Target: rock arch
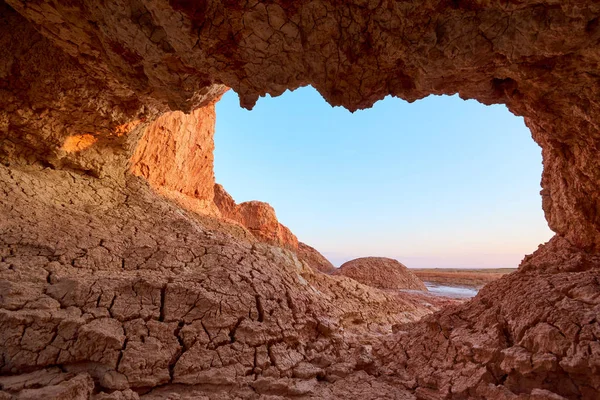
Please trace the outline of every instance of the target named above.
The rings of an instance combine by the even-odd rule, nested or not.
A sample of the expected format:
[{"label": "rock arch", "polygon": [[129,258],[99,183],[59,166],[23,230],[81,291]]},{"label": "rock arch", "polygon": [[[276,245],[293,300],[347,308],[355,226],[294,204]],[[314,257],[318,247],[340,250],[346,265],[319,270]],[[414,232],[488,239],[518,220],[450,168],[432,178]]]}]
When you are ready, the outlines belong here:
[{"label": "rock arch", "polygon": [[[201,106],[223,92],[218,85],[227,85],[240,94],[243,105],[250,108],[261,94],[275,94],[311,83],[332,105],[341,105],[351,110],[368,107],[388,94],[412,101],[430,94],[458,94],[485,103],[505,103],[513,113],[523,116],[537,143],[543,148],[544,168],[542,183],[543,206],[551,229],[577,248],[595,252],[600,244],[600,205],[595,195],[600,171],[595,155],[598,149],[598,54],[600,6],[583,0],[565,3],[550,1],[505,2],[495,1],[431,1],[421,2],[367,1],[345,2],[316,0],[259,2],[183,1],[157,1],[115,2],[101,6],[81,0],[68,5],[61,2],[23,2],[12,0],[6,2],[26,18],[48,40],[75,59],[89,85],[111,95],[113,101],[88,105],[90,109],[80,120],[92,119],[94,132],[103,133],[113,119],[123,124],[171,109],[187,111]],[[105,112],[107,107],[128,109],[123,115]],[[15,40],[23,41],[26,32],[10,32]],[[51,90],[65,91],[65,83],[56,82]],[[60,73],[67,74],[64,62]],[[40,60],[49,64],[48,55]]]},{"label": "rock arch", "polygon": [[[100,388],[123,390],[176,383],[192,385],[215,376],[198,374],[191,362],[179,362],[196,343],[227,346],[246,361],[233,362],[221,384],[235,385],[240,364],[260,378],[244,395],[266,394],[339,396],[362,379],[382,390],[377,394],[427,398],[547,398],[554,396],[594,398],[600,389],[598,369],[598,273],[600,244],[599,148],[600,4],[583,0],[562,1],[548,0],[509,1],[477,0],[403,1],[379,0],[220,1],[146,0],[103,2],[83,0],[7,0],[0,5],[0,149],[3,183],[12,189],[3,193],[2,264],[9,264],[3,283],[7,288],[2,310],[9,345],[3,348],[3,368],[13,375],[72,361],[93,375]],[[427,318],[409,329],[396,320],[395,334],[361,347],[338,332],[338,322],[345,326],[361,319],[341,306],[336,322],[298,317],[298,304],[311,303],[310,312],[331,312],[331,306],[301,291],[305,281],[334,297],[330,284],[304,271],[293,282],[295,261],[255,245],[220,246],[216,255],[207,250],[224,238],[202,237],[195,254],[177,253],[174,248],[144,256],[142,244],[133,255],[131,244],[163,238],[164,232],[147,235],[118,223],[118,209],[132,221],[148,226],[135,212],[164,212],[162,223],[173,225],[180,236],[164,236],[165,240],[190,241],[201,229],[137,185],[125,174],[136,143],[159,116],[177,110],[201,115],[229,87],[239,93],[243,106],[250,108],[262,94],[275,94],[311,83],[331,104],[354,110],[365,108],[389,94],[411,101],[433,94],[455,94],[487,104],[504,102],[514,114],[522,115],[543,153],[542,199],[546,218],[556,237],[523,262],[520,272],[487,288],[471,303]],[[208,266],[213,281],[188,288],[168,272],[202,259],[201,265],[226,265],[234,290],[244,291],[242,306],[226,309],[227,318],[201,329],[167,306],[172,293],[216,291],[228,276]],[[276,302],[308,337],[323,338],[333,353],[353,356],[352,366],[332,362],[330,372],[315,372],[317,348],[300,348],[296,336],[276,336],[257,345],[251,355],[235,349],[244,334],[260,331],[267,310],[277,310]],[[252,262],[284,265],[265,298],[250,296],[259,280]],[[152,343],[160,347],[152,373],[122,361],[148,351]],[[52,231],[83,229],[89,242],[56,242]],[[135,273],[128,270],[142,264],[160,269],[164,274],[134,285]],[[54,343],[60,336],[66,353],[40,353],[35,337]],[[100,226],[107,221],[122,228],[123,242],[113,243]],[[89,394],[94,390],[87,374],[63,379]],[[112,283],[101,267],[124,269],[124,282]],[[109,344],[103,351],[87,353],[87,344],[99,336]],[[3,382],[3,387],[22,394],[28,383]],[[77,335],[54,329],[64,321],[75,324]],[[386,309],[386,299],[375,296],[368,307]],[[28,171],[29,166],[40,163],[56,171]],[[42,187],[47,193],[35,200],[32,187]],[[38,234],[26,224],[44,226],[46,234]],[[317,382],[316,377],[330,377],[331,387]],[[72,218],[60,218],[59,203]],[[33,387],[52,381],[46,374]],[[21,330],[27,317],[33,330]],[[99,317],[114,321],[99,326]],[[235,268],[247,269],[242,279]],[[304,377],[315,386],[307,389]],[[209,308],[220,302],[212,298]]]}]

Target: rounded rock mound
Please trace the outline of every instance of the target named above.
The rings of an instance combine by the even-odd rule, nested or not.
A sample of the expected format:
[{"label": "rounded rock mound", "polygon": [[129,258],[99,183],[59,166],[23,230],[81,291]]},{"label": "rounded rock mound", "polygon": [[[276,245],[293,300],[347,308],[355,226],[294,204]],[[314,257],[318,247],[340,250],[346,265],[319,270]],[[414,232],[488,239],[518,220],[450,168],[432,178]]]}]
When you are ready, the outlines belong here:
[{"label": "rounded rock mound", "polygon": [[307,262],[310,267],[314,270],[329,274],[335,272],[336,270],[332,263],[328,260],[320,253],[314,248],[304,243],[299,242],[298,246],[298,250],[297,254],[300,259]]},{"label": "rounded rock mound", "polygon": [[338,269],[338,274],[351,278],[366,285],[382,289],[407,289],[427,291],[427,289],[422,281],[404,265],[394,259],[382,257],[365,257],[352,260],[345,263]]}]

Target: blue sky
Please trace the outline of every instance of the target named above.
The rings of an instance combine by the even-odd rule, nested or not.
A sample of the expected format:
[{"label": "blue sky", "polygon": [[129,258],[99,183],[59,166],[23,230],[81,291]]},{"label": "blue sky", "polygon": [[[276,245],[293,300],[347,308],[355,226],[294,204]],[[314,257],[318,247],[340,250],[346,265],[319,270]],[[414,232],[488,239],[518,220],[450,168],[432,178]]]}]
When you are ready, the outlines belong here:
[{"label": "blue sky", "polygon": [[411,104],[399,99],[389,97],[375,104],[373,108],[352,113],[340,107],[330,107],[311,86],[273,98],[261,98],[251,112],[240,108],[237,94],[230,90],[217,105],[217,122],[215,138],[215,176],[237,202],[256,200],[269,202],[275,209],[280,221],[287,226],[303,241],[318,249],[336,265],[347,260],[363,256],[384,256],[396,258],[410,267],[516,267],[524,255],[532,252],[552,236],[543,215],[540,196],[541,150],[533,140],[521,117],[516,117],[503,106],[485,106],[475,101],[464,101],[456,96],[432,96]]}]

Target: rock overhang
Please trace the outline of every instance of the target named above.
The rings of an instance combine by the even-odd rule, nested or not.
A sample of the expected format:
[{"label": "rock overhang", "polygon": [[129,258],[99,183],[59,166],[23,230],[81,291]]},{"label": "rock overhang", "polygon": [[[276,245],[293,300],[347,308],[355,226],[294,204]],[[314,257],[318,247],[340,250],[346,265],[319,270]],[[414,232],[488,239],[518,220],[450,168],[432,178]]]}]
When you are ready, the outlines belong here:
[{"label": "rock overhang", "polygon": [[[164,352],[138,352],[138,357],[159,355],[158,369],[147,375],[155,383],[178,381],[191,384],[215,377],[215,370],[200,376],[186,334],[208,330],[210,340],[238,347],[250,324],[267,343],[240,364],[260,377],[262,366],[272,374],[315,374],[302,365],[299,372],[285,359],[300,352],[332,381],[350,373],[344,383],[363,396],[353,379],[381,384],[374,376],[387,376],[394,385],[379,397],[409,391],[421,397],[542,397],[595,398],[600,388],[597,371],[598,323],[593,317],[597,305],[600,234],[598,151],[600,147],[599,120],[600,4],[583,0],[465,1],[271,1],[267,2],[135,0],[98,3],[88,0],[11,0],[0,4],[0,157],[12,167],[0,167],[3,182],[16,190],[0,191],[0,206],[9,218],[0,220],[3,263],[8,257],[13,266],[0,271],[14,291],[1,299],[12,345],[3,347],[6,371],[18,373],[57,364],[52,358],[59,347],[47,346],[49,357],[37,357],[29,350],[36,341],[20,340],[21,314],[34,318],[48,311],[56,317],[50,326],[78,314],[93,319],[110,317],[131,328],[129,346],[117,339],[104,362],[133,378],[146,377],[145,371],[119,369],[115,363],[131,366],[145,336],[160,337]],[[467,305],[444,311],[406,329],[398,324],[397,335],[379,337],[373,346],[350,346],[351,355],[337,350],[355,342],[341,340],[336,325],[321,317],[326,315],[351,328],[369,322],[351,309],[366,308],[386,322],[401,304],[362,286],[305,271],[288,252],[208,233],[178,208],[151,193],[143,183],[128,176],[126,190],[107,180],[59,170],[73,168],[110,178],[126,170],[132,152],[151,124],[167,112],[204,109],[228,86],[240,94],[242,105],[250,108],[261,94],[275,95],[311,83],[331,104],[354,110],[367,107],[389,94],[411,101],[432,94],[458,94],[487,104],[502,103],[524,119],[544,154],[543,207],[556,238],[526,260],[522,270],[487,287]],[[220,310],[223,284],[245,300],[226,302],[222,325],[194,326],[190,316],[171,316],[170,306],[182,312],[176,293],[185,300],[199,299]],[[272,346],[262,332],[267,325],[277,332],[279,312],[290,321],[303,318],[290,332],[292,344]],[[299,393],[286,377],[278,381],[270,376],[255,383],[260,393]],[[121,336],[114,320],[114,334],[78,318],[80,338]],[[98,360],[82,344],[62,356],[65,363]],[[46,163],[59,171],[10,170],[17,161]],[[324,348],[356,363],[324,366],[321,354]],[[130,319],[139,315],[149,334],[138,337]],[[85,373],[78,385],[90,394],[93,382]],[[82,284],[90,290],[73,290],[66,298],[59,289]],[[116,389],[122,381],[98,381],[99,388]],[[57,152],[69,137],[76,151]],[[301,272],[316,286],[297,285]],[[353,294],[334,308],[338,293]],[[304,350],[300,338],[322,348]],[[56,341],[52,327],[41,337]],[[62,346],[80,339],[66,334]],[[145,380],[133,381],[133,389],[149,384]],[[269,286],[268,271],[278,284]],[[309,303],[314,311],[301,313]]]},{"label": "rock overhang", "polygon": [[[4,107],[11,133],[18,146],[38,148],[32,151],[54,165],[78,165],[91,170],[117,163],[122,170],[143,127],[131,140],[118,139],[118,128],[136,121],[150,121],[170,110],[190,111],[213,103],[229,86],[239,94],[241,105],[250,109],[261,95],[276,96],[304,85],[313,85],[330,104],[343,106],[352,111],[369,107],[389,94],[411,102],[431,94],[455,94],[487,104],[503,103],[516,115],[523,115],[535,141],[542,147],[544,162],[542,201],[550,229],[584,252],[600,251],[600,199],[595,194],[600,177],[596,152],[600,142],[598,114],[599,81],[600,5],[581,0],[569,2],[543,1],[427,1],[423,2],[303,0],[298,2],[158,1],[113,2],[100,4],[85,0],[72,1],[6,1],[20,16],[6,8],[4,26],[13,42],[24,42],[5,58],[20,67],[20,75],[8,67],[3,69],[12,104]],[[96,147],[105,149],[82,161],[56,151],[68,137],[90,134],[103,138]],[[27,117],[43,109],[48,110],[43,126]],[[75,110],[83,106],[86,112],[78,113],[76,127],[69,123],[69,108]],[[43,69],[36,69],[38,59],[44,60],[41,67],[55,71],[43,80]],[[46,44],[32,54],[30,42]],[[68,83],[74,77],[80,91],[70,90]],[[61,99],[41,96],[50,89]],[[14,85],[15,76],[24,76],[29,79]],[[34,29],[42,34],[32,32],[26,40],[23,34]],[[93,94],[97,100],[81,102]],[[65,60],[54,61],[59,52]],[[23,99],[23,85],[29,86]]]}]

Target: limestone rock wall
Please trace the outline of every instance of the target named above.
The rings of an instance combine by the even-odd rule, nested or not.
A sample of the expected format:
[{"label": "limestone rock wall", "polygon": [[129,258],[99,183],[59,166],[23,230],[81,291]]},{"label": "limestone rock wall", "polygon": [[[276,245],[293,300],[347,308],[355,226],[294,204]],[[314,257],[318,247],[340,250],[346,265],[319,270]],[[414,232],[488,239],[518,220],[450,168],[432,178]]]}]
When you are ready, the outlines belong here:
[{"label": "limestone rock wall", "polygon": [[148,126],[140,140],[130,162],[130,171],[135,175],[143,177],[161,193],[166,196],[177,200],[189,209],[202,213],[215,215],[219,212],[214,204],[214,155],[215,104],[211,103],[188,114],[179,111],[163,114]]}]

